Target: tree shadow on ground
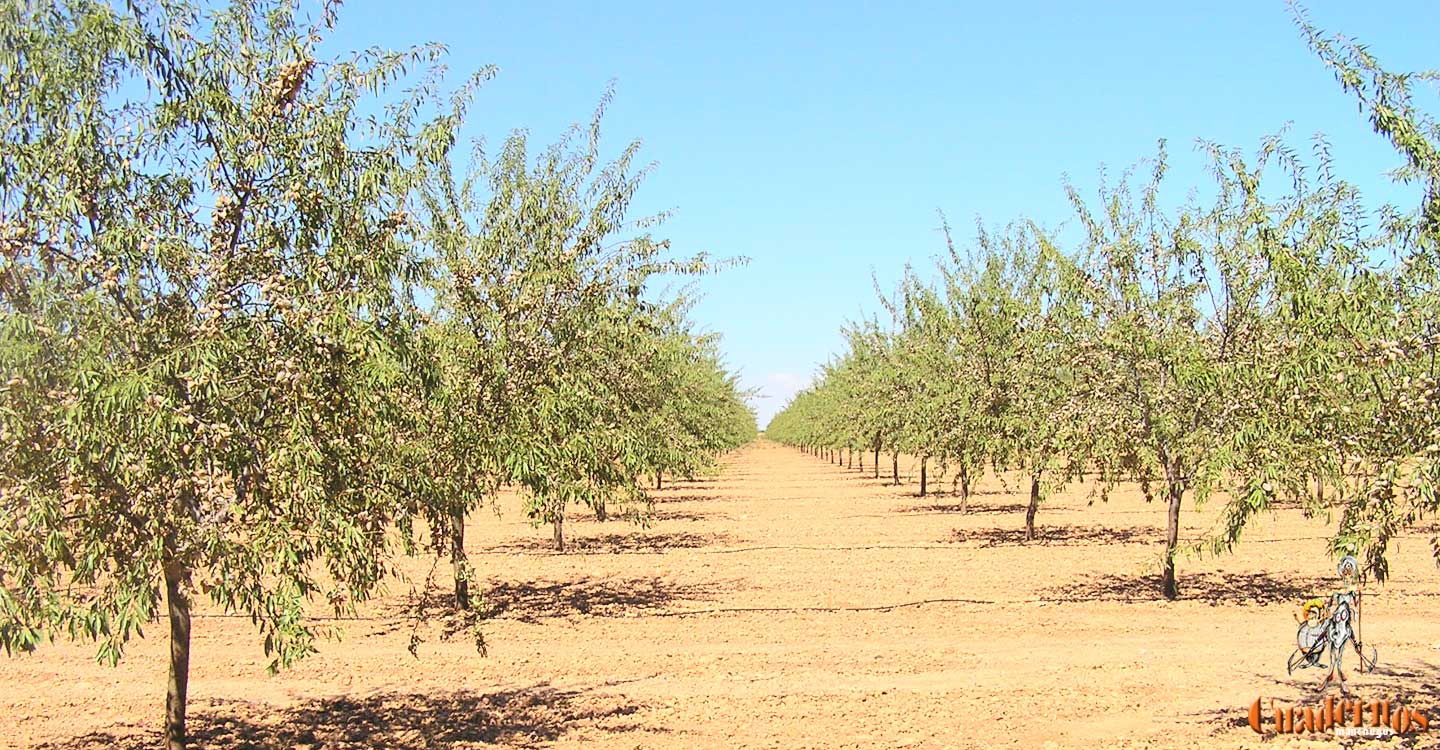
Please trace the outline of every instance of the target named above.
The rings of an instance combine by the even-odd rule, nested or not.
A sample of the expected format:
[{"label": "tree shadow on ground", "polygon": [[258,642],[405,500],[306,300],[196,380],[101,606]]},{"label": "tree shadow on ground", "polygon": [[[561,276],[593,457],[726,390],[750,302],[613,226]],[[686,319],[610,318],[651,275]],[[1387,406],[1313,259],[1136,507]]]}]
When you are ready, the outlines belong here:
[{"label": "tree shadow on ground", "polygon": [[[566,538],[566,553],[589,554],[612,554],[659,553],[676,549],[693,549],[705,547],[732,544],[736,541],[731,535],[717,532],[704,534],[687,532],[637,532],[591,535],[576,535]],[[486,548],[485,552],[550,552],[558,554],[551,540],[543,538],[528,538]]]},{"label": "tree shadow on ground", "polygon": [[1186,714],[1202,724],[1211,727],[1211,736],[1223,734],[1238,728],[1244,728],[1247,732],[1250,731],[1248,724],[1248,707],[1242,706],[1224,706]]},{"label": "tree shadow on ground", "polygon": [[666,479],[662,484],[661,490],[653,490],[653,484],[649,491],[662,493],[677,490],[705,490],[716,489],[718,486],[717,480],[711,479],[681,480],[677,481]]},{"label": "tree shadow on ground", "polygon": [[[999,503],[971,502],[964,506],[958,502],[950,503],[934,502],[932,503],[910,506],[899,509],[895,512],[907,514],[958,514],[963,515],[1002,514],[1019,513],[1025,511],[1026,505],[1022,503]],[[997,492],[988,494],[1005,494]],[[976,494],[982,493],[972,493],[972,498]]]},{"label": "tree shadow on ground", "polygon": [[[413,592],[404,599],[384,604],[379,608],[376,619],[381,621],[380,625],[369,632],[373,636],[384,636],[407,630],[419,638],[414,647],[426,640],[421,634],[429,635],[431,626],[438,628],[440,641],[450,641],[458,635],[476,635],[476,627],[483,615],[474,602],[469,610],[459,609],[454,591],[447,582],[437,587]],[[481,599],[475,593],[476,585],[472,583],[472,596],[477,602]],[[476,643],[483,653],[483,638]]]},{"label": "tree shadow on ground", "polygon": [[[629,718],[642,708],[619,696],[560,689],[541,684],[529,687],[486,693],[468,691],[415,693],[388,692],[360,698],[345,697],[314,699],[290,707],[238,700],[213,700],[207,705],[192,706],[189,724],[192,745],[199,748],[342,750],[380,747],[401,750],[456,750],[494,744],[530,747],[559,740],[579,728],[592,728],[606,733],[659,732]],[[96,732],[40,747],[48,750],[145,750],[163,746],[158,730],[127,733]]]},{"label": "tree shadow on ground", "polygon": [[847,472],[842,477],[857,480],[857,484],[862,486],[877,487],[900,487],[904,484],[899,485],[895,484],[893,480],[887,473],[878,478],[873,477],[868,470],[864,473],[856,472]]},{"label": "tree shadow on ground", "polygon": [[[1427,706],[1433,708],[1440,704],[1440,665],[1416,659],[1399,662],[1387,661],[1383,642],[1378,648],[1375,668],[1371,671],[1359,672],[1354,668],[1355,654],[1349,650],[1343,663],[1351,692],[1370,694],[1377,691],[1376,699],[1391,698],[1415,707]],[[1273,674],[1258,676],[1272,679],[1275,687],[1291,689],[1299,693],[1321,694],[1320,687],[1329,667],[1312,667],[1287,674],[1282,669]],[[1366,641],[1367,652],[1372,644]],[[1337,692],[1332,684],[1330,693]]]},{"label": "tree shadow on ground", "polygon": [[[957,488],[952,489],[947,480],[930,480],[926,495],[939,498],[946,497],[960,498],[963,493]],[[975,487],[970,491],[969,495],[971,499],[982,496],[1015,496],[1021,494],[1022,488],[1008,488],[991,489]]]},{"label": "tree shadow on ground", "polygon": [[651,522],[671,521],[694,522],[716,519],[727,519],[728,517],[722,514],[708,513],[670,509],[661,509],[652,512],[648,517]]},{"label": "tree shadow on ground", "polygon": [[622,579],[593,579],[589,577],[574,581],[556,581],[494,582],[484,591],[482,609],[485,618],[513,619],[531,623],[546,619],[578,615],[594,617],[623,617],[663,611],[676,601],[699,602],[712,600],[724,588],[714,584],[681,583],[658,577]]},{"label": "tree shadow on ground", "polygon": [[675,602],[706,602],[727,588],[719,585],[681,583],[659,577],[615,579],[596,579],[587,577],[571,581],[490,581],[472,583],[472,610],[458,609],[453,590],[428,591],[422,599],[415,598],[386,607],[379,613],[383,623],[371,635],[386,635],[409,629],[417,639],[416,646],[437,635],[441,643],[476,636],[476,648],[484,649],[483,626],[486,619],[505,619],[533,623],[546,619],[579,616],[615,618],[662,612]]},{"label": "tree shadow on ground", "polygon": [[[1333,587],[1333,582],[1317,578],[1283,577],[1269,573],[1223,573],[1217,572],[1187,573],[1180,569],[1178,580],[1179,598],[1186,601],[1200,601],[1212,605],[1265,605],[1283,603],[1299,604],[1308,598],[1322,594]],[[1112,601],[1148,601],[1163,600],[1160,574],[1126,575],[1107,574],[1090,576],[1076,582],[1041,592],[1050,600],[1069,602]]]},{"label": "tree shadow on ground", "polygon": [[651,501],[654,505],[658,505],[712,501],[716,500],[716,498],[708,495],[698,494],[685,494],[681,495],[651,495]]},{"label": "tree shadow on ground", "polygon": [[946,541],[965,543],[978,542],[981,547],[1015,546],[1020,545],[1049,546],[1067,546],[1093,544],[1148,544],[1163,539],[1163,532],[1157,527],[1131,527],[1119,528],[1095,526],[1072,526],[1050,527],[1036,526],[1036,539],[1026,541],[1024,528],[955,529]]}]

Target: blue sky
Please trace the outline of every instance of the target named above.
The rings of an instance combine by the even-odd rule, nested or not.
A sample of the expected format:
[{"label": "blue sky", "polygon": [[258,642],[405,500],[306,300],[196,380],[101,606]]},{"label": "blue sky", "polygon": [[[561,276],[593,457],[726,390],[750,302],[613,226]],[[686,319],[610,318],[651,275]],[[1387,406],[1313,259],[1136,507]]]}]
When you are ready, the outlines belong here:
[{"label": "blue sky", "polygon": [[[694,316],[704,328],[722,333],[728,362],[764,395],[755,402],[761,425],[843,345],[838,330],[845,320],[877,312],[871,273],[887,288],[908,261],[924,267],[943,251],[937,209],[967,238],[977,218],[992,226],[1023,216],[1058,227],[1071,215],[1060,182],[1065,174],[1083,189],[1095,185],[1102,165],[1113,173],[1154,153],[1156,139],[1167,138],[1174,168],[1168,183],[1175,200],[1206,181],[1193,141],[1201,137],[1253,151],[1261,137],[1289,124],[1297,144],[1320,131],[1330,139],[1340,174],[1380,195],[1396,158],[1301,40],[1282,1],[1191,3],[784,3],[600,3],[350,0],[342,7],[336,45],[399,47],[435,40],[450,46],[449,66],[458,74],[492,63],[501,69],[472,109],[473,134],[496,142],[514,128],[529,129],[537,144],[551,141],[573,122],[585,120],[612,78],[617,91],[603,128],[612,153],[638,137],[644,157],[659,164],[637,200],[637,214],[676,209],[659,233],[679,251],[750,257],[750,265],[704,279]],[[1307,5],[1313,22],[1367,43],[1392,70],[1440,67],[1434,48],[1440,17],[1427,3],[1314,1]]]}]

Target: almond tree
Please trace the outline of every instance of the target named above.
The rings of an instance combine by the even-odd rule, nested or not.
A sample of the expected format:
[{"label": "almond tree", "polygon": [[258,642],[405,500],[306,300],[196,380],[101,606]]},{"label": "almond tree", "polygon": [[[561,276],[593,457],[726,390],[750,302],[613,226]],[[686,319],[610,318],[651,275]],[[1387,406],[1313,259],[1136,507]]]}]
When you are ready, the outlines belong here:
[{"label": "almond tree", "polygon": [[819,454],[829,455],[829,451],[848,448],[874,452],[874,476],[879,477],[879,456],[887,437],[895,434],[890,410],[881,399],[893,389],[893,369],[889,367],[887,334],[872,320],[846,326],[843,330],[849,349],[845,354],[822,367],[818,383],[796,395],[788,406],[774,417],[766,429],[766,437]]},{"label": "almond tree", "polygon": [[601,169],[598,158],[600,107],[583,144],[576,149],[577,128],[531,163],[526,135],[514,133],[493,160],[476,159],[462,179],[454,174],[453,163],[470,91],[457,93],[453,110],[425,135],[444,148],[424,165],[426,178],[417,192],[425,233],[425,256],[434,269],[430,282],[435,300],[427,328],[437,374],[420,440],[434,469],[422,507],[429,512],[437,549],[448,550],[453,564],[457,607],[468,610],[470,571],[464,548],[466,516],[503,484],[533,478],[533,465],[518,460],[514,447],[527,442],[542,398],[583,353],[576,342],[588,316],[608,307],[626,291],[625,269],[608,268],[603,242],[625,222],[624,211],[640,179],[627,173],[634,145],[616,162]]},{"label": "almond tree", "polygon": [[[707,375],[720,389],[707,395],[693,389],[673,389],[690,377],[685,367],[702,373],[716,362],[699,357],[695,341],[665,330],[654,312],[629,310],[624,305],[603,309],[589,317],[571,365],[542,389],[516,453],[514,471],[530,494],[529,513],[535,521],[552,524],[557,550],[565,547],[564,525],[569,507],[579,505],[599,511],[615,501],[624,506],[649,508],[643,480],[655,469],[657,455],[672,461],[676,428],[701,431],[688,448],[700,454],[682,457],[676,466],[696,468],[716,451],[732,448],[753,437],[753,418],[734,387],[735,378],[712,371]],[[671,408],[687,413],[702,411],[708,398],[722,406],[714,413],[727,415],[726,422],[690,422],[688,427],[667,423],[662,416]]]},{"label": "almond tree", "polygon": [[1077,272],[1070,260],[1033,224],[1015,225],[998,237],[982,231],[979,237],[981,271],[977,279],[977,304],[972,307],[978,337],[971,361],[982,360],[987,383],[982,402],[992,440],[988,454],[993,463],[1022,469],[1031,481],[1024,528],[1027,541],[1036,538],[1035,517],[1046,492],[1069,481],[1085,463],[1087,394],[1080,388],[1080,370],[1090,364],[1076,346],[1081,314],[1074,280]]},{"label": "almond tree", "polygon": [[895,304],[889,306],[896,323],[892,346],[896,385],[901,398],[887,405],[889,409],[903,413],[896,442],[900,449],[919,458],[919,496],[927,495],[929,459],[941,450],[939,442],[941,411],[947,404],[946,397],[953,377],[952,362],[945,361],[936,339],[936,312],[940,304],[934,293],[907,267]]},{"label": "almond tree", "polygon": [[[1338,332],[1350,346],[1345,362],[1351,388],[1371,386],[1373,416],[1357,428],[1353,410],[1343,435],[1346,452],[1369,469],[1364,482],[1343,498],[1346,510],[1334,544],[1337,553],[1362,553],[1368,567],[1381,581],[1389,574],[1385,554],[1392,537],[1440,511],[1440,373],[1436,367],[1440,348],[1440,214],[1440,122],[1416,105],[1411,85],[1440,81],[1440,71],[1400,74],[1386,71],[1364,46],[1341,39],[1327,39],[1299,13],[1296,20],[1310,47],[1335,74],[1345,91],[1353,95],[1377,133],[1389,140],[1404,160],[1394,177],[1401,183],[1419,187],[1420,199],[1414,209],[1383,207],[1380,233],[1372,242],[1391,251],[1392,264],[1380,271],[1366,269],[1345,256],[1355,298],[1339,319]],[[1432,534],[1430,545],[1440,564],[1440,538]],[[1305,292],[1291,284],[1282,291],[1297,295]]]},{"label": "almond tree", "polygon": [[0,643],[8,652],[32,650],[54,635],[98,641],[101,660],[118,661],[128,640],[165,610],[172,644],[164,732],[168,747],[184,748],[192,600],[197,594],[254,621],[275,670],[313,651],[315,633],[303,616],[317,596],[338,615],[352,614],[387,573],[396,524],[409,514],[413,477],[406,446],[389,438],[410,427],[418,399],[409,384],[419,358],[412,310],[403,293],[419,277],[410,259],[410,224],[404,211],[416,144],[406,126],[424,103],[423,93],[394,101],[385,120],[363,121],[356,111],[408,69],[435,59],[432,49],[321,60],[315,54],[333,18],[328,6],[315,28],[303,24],[287,3],[245,3],[202,14],[187,3],[109,5],[79,1],[0,6],[0,88],[6,102],[0,153],[0,522]]},{"label": "almond tree", "polygon": [[[611,500],[644,503],[645,496],[634,477],[669,468],[692,473],[701,462],[693,442],[661,448],[673,425],[659,418],[699,408],[680,383],[698,344],[679,331],[685,307],[661,308],[643,299],[645,283],[658,274],[693,275],[722,267],[702,256],[684,260],[667,259],[668,244],[643,233],[621,241],[619,233],[653,225],[658,218],[630,220],[628,208],[647,171],[631,168],[639,143],[631,143],[609,164],[599,159],[600,125],[608,94],[586,129],[577,128],[532,159],[525,133],[512,134],[494,160],[479,160],[463,180],[454,176],[450,161],[464,113],[458,110],[433,137],[448,147],[444,156],[427,165],[428,178],[421,195],[429,256],[436,266],[434,323],[441,385],[434,393],[427,446],[441,472],[431,488],[432,527],[448,529],[437,545],[449,549],[455,570],[457,604],[467,607],[469,570],[464,551],[465,515],[506,482],[529,490],[531,517],[554,527],[556,547],[563,549],[565,509],[579,502],[605,514]],[[686,424],[707,439],[723,428],[692,421]],[[731,388],[724,396],[739,403],[743,396]]]},{"label": "almond tree", "polygon": [[[1228,507],[1222,527],[1210,542],[1216,551],[1233,547],[1247,521],[1282,493],[1303,498],[1314,512],[1329,504],[1305,491],[1310,478],[1318,478],[1345,511],[1332,543],[1335,554],[1359,554],[1379,581],[1388,577],[1387,549],[1392,538],[1440,510],[1440,373],[1435,369],[1440,343],[1440,296],[1436,292],[1440,269],[1440,125],[1415,103],[1413,84],[1440,80],[1436,72],[1397,74],[1384,69],[1366,47],[1340,37],[1327,37],[1296,9],[1296,21],[1306,42],[1357,102],[1377,132],[1392,143],[1404,161],[1393,174],[1400,183],[1419,187],[1419,204],[1409,209],[1388,205],[1369,210],[1356,188],[1334,174],[1327,143],[1319,142],[1311,171],[1276,140],[1251,168],[1236,154],[1223,154],[1222,182],[1250,232],[1260,238],[1276,305],[1274,347],[1246,384],[1251,399],[1266,404],[1268,419],[1248,423],[1229,448],[1248,481]],[[1278,160],[1294,183],[1294,196],[1286,201],[1265,200],[1259,168]],[[1432,536],[1431,545],[1440,562],[1440,540]]]},{"label": "almond tree", "polygon": [[1179,548],[1179,517],[1186,492],[1201,504],[1223,483],[1230,458],[1220,448],[1246,404],[1236,398],[1237,376],[1264,356],[1266,298],[1254,272],[1255,247],[1221,202],[1209,210],[1192,205],[1179,209],[1173,218],[1158,207],[1158,192],[1166,166],[1163,142],[1148,183],[1137,195],[1123,181],[1117,188],[1101,187],[1098,203],[1103,213],[1093,212],[1072,188],[1069,194],[1087,234],[1082,319],[1093,324],[1082,342],[1096,378],[1087,388],[1107,418],[1098,425],[1094,456],[1107,483],[1123,477],[1162,483],[1167,512],[1166,550],[1162,560],[1161,591],[1167,599],[1179,596],[1174,564]]},{"label": "almond tree", "polygon": [[[901,484],[898,468],[898,457],[908,433],[912,415],[907,407],[914,386],[903,366],[904,345],[897,331],[903,322],[897,317],[889,331],[879,331],[873,345],[875,354],[871,360],[869,385],[876,400],[866,405],[873,415],[877,436],[877,464],[880,448],[889,453],[891,461],[891,483],[897,487]],[[885,302],[893,308],[894,302]]]},{"label": "almond tree", "polygon": [[[665,473],[690,479],[713,468],[718,458],[726,452],[754,438],[755,418],[743,401],[747,394],[739,387],[737,376],[727,372],[720,359],[717,335],[695,335],[682,317],[689,304],[677,304],[665,311],[663,327],[655,345],[641,352],[649,359],[639,371],[655,379],[644,388],[653,400],[641,410],[639,432],[648,438],[646,448],[648,469],[656,476],[656,489],[660,489],[660,478]],[[603,516],[605,508],[602,504],[596,511]]]},{"label": "almond tree", "polygon": [[[849,349],[846,355],[832,367],[836,383],[835,398],[838,403],[831,418],[861,453],[871,452],[873,477],[880,477],[880,457],[883,447],[894,431],[894,424],[888,413],[886,400],[889,396],[887,349],[886,335],[875,320],[868,320],[846,326],[843,330]],[[827,371],[827,381],[832,377]]]},{"label": "almond tree", "polygon": [[935,441],[943,464],[947,471],[953,463],[955,473],[951,484],[960,494],[962,512],[968,510],[969,498],[987,463],[993,463],[1003,448],[991,407],[991,395],[1000,363],[986,344],[980,313],[983,298],[982,270],[972,256],[962,254],[953,240],[949,225],[942,225],[949,256],[939,264],[943,285],[934,295],[935,301],[927,304],[925,318],[936,376],[943,384]]}]

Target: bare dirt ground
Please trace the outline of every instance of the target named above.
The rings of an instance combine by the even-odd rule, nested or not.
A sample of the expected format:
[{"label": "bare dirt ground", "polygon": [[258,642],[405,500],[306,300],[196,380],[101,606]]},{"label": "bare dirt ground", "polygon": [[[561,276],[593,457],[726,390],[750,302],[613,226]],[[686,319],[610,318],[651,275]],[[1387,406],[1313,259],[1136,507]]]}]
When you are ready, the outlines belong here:
[{"label": "bare dirt ground", "polygon": [[[1298,604],[1336,583],[1324,537],[1332,525],[1287,509],[1258,520],[1235,555],[1181,561],[1183,602],[1161,602],[1155,584],[1165,510],[1131,490],[1089,507],[1086,488],[1051,497],[1038,516],[1045,539],[1026,544],[1021,535],[1025,486],[987,477],[967,514],[945,493],[920,499],[913,481],[896,488],[862,474],[763,440],[732,455],[719,478],[679,483],[658,493],[652,527],[581,519],[568,525],[576,550],[560,556],[547,550],[549,530],[531,528],[512,497],[499,518],[484,512],[473,517],[468,548],[487,586],[486,658],[441,618],[424,624],[418,660],[406,651],[413,625],[404,619],[411,583],[398,581],[335,641],[294,669],[272,677],[249,621],[210,615],[196,621],[191,686],[191,730],[203,747],[346,748],[594,747],[603,748],[1287,747],[1338,743],[1256,735],[1246,724],[1246,708],[1258,697],[1313,704],[1317,671],[1286,676]],[[68,750],[157,746],[167,645],[158,622],[115,669],[95,664],[92,646],[60,643],[25,657],[0,658],[0,745]],[[1440,582],[1423,536],[1408,536],[1394,553],[1391,582],[1366,592],[1362,634],[1380,650],[1379,671],[1350,676],[1361,698],[1396,700],[1440,718]],[[1440,745],[1440,725],[1430,732],[1371,744],[1389,748]],[[1186,503],[1184,533],[1192,537],[1209,527],[1215,509],[1199,514]],[[432,561],[405,562],[410,582],[424,581]]]}]

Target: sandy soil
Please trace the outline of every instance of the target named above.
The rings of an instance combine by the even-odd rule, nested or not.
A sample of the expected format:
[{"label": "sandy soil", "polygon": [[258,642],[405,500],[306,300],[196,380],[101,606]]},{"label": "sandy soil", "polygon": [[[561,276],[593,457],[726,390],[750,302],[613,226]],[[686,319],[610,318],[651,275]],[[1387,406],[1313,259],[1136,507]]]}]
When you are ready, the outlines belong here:
[{"label": "sandy soil", "polygon": [[[582,519],[569,524],[576,550],[560,556],[547,550],[548,529],[531,529],[511,497],[500,517],[481,512],[473,519],[468,548],[487,583],[486,657],[444,616],[423,622],[418,660],[409,654],[411,589],[432,570],[430,559],[406,561],[406,575],[358,621],[342,623],[345,639],[273,678],[249,621],[206,614],[195,626],[191,690],[191,729],[203,747],[347,748],[594,747],[910,747],[1333,747],[1337,742],[1256,735],[1245,723],[1252,700],[1314,703],[1317,671],[1286,676],[1299,602],[1336,581],[1324,541],[1329,524],[1287,509],[1259,520],[1236,555],[1181,561],[1183,602],[1160,602],[1154,583],[1165,511],[1130,491],[1090,507],[1085,487],[1053,497],[1039,513],[1045,539],[1023,544],[1023,485],[989,476],[966,515],[947,494],[919,498],[913,481],[898,487],[839,467],[764,440],[731,456],[719,478],[677,484],[658,493],[652,527]],[[167,645],[157,624],[116,669],[95,665],[92,646],[61,643],[26,657],[0,659],[0,746],[78,749],[157,746]],[[1379,671],[1351,677],[1361,698],[1395,700],[1440,717],[1440,582],[1423,536],[1401,539],[1388,585],[1366,592],[1363,633],[1380,651]],[[1371,744],[1389,747],[1440,746],[1440,725],[1428,732]],[[1186,505],[1185,533],[1193,537],[1214,519]]]}]

